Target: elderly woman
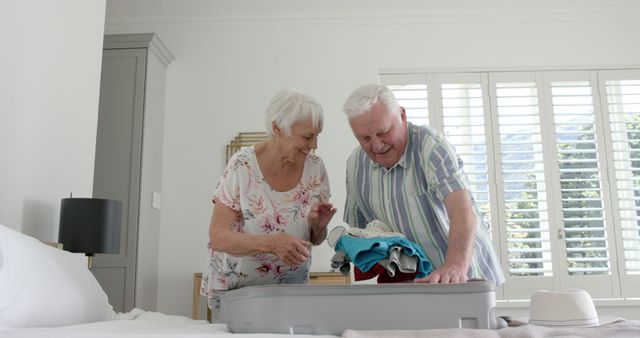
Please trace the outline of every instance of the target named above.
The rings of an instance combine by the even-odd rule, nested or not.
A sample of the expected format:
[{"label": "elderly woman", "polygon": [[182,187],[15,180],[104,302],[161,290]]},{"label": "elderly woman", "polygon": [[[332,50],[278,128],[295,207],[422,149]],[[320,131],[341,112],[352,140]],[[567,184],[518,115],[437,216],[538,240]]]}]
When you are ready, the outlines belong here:
[{"label": "elderly woman", "polygon": [[214,206],[209,232],[208,272],[204,274],[201,289],[203,295],[210,297],[215,290],[227,290],[251,285],[307,283],[310,265],[310,250],[312,245],[318,245],[326,238],[327,226],[336,210],[328,201],[330,194],[329,182],[324,164],[319,157],[311,153],[317,146],[318,137],[323,125],[323,111],[318,101],[309,96],[284,89],[273,97],[265,113],[266,129],[270,137],[268,141],[240,149],[230,160],[218,184],[213,198]]}]

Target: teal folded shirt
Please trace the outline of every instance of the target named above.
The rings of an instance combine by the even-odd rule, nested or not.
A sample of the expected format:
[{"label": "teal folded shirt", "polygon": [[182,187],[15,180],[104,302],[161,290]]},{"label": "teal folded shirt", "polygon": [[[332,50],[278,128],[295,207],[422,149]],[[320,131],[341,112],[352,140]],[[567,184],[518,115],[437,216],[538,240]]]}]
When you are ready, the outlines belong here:
[{"label": "teal folded shirt", "polygon": [[343,251],[355,265],[359,269],[363,272],[367,272],[380,261],[389,257],[389,249],[395,246],[399,246],[403,248],[403,253],[409,256],[414,256],[418,257],[416,278],[422,278],[427,276],[431,271],[432,267],[431,263],[427,258],[422,247],[415,243],[410,241],[403,237],[385,237],[363,238],[345,235],[339,238],[335,247],[335,251]]}]

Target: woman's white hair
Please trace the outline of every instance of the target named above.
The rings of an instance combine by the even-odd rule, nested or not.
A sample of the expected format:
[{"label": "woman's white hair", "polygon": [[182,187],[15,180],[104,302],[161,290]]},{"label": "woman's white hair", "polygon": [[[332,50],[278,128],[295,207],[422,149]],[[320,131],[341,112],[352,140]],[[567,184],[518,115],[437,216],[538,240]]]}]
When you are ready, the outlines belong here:
[{"label": "woman's white hair", "polygon": [[270,138],[273,136],[273,129],[272,124],[275,123],[287,136],[291,136],[292,130],[292,126],[296,123],[311,120],[313,127],[321,131],[323,127],[323,112],[322,107],[318,100],[310,96],[288,89],[284,89],[276,94],[271,100],[265,114],[265,121],[266,131]]},{"label": "woman's white hair", "polygon": [[377,102],[382,102],[391,114],[400,114],[400,107],[393,93],[386,86],[377,84],[368,84],[356,88],[348,98],[343,106],[343,110],[349,118],[363,114],[371,109]]}]

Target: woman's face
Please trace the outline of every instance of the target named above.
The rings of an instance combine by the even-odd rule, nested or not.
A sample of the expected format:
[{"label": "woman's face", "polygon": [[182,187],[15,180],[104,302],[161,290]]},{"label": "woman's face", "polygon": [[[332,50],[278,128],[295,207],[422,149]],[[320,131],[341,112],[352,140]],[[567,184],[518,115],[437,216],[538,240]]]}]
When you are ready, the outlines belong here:
[{"label": "woman's face", "polygon": [[317,148],[318,137],[321,130],[318,128],[314,128],[311,120],[295,123],[292,127],[292,131],[291,136],[287,136],[283,133],[281,134],[283,138],[283,143],[288,150],[295,158],[300,157],[304,159],[311,151]]}]

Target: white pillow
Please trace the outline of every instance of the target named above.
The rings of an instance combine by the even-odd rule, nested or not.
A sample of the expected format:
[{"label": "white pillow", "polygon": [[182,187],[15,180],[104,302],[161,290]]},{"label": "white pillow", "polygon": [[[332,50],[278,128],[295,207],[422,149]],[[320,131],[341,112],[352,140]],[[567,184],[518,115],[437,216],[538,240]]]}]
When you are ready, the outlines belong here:
[{"label": "white pillow", "polygon": [[0,329],[28,327],[53,327],[114,319],[115,314],[104,292],[92,273],[88,270],[86,260],[82,255],[74,254],[48,246],[33,238],[0,224]]}]

